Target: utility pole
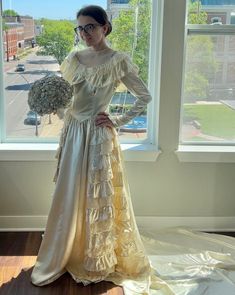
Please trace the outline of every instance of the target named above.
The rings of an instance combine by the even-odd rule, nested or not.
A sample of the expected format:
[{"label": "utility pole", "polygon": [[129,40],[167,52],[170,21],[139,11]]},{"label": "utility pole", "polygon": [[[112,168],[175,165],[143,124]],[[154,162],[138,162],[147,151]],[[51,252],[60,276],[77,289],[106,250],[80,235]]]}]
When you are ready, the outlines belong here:
[{"label": "utility pole", "polygon": [[6,38],[6,50],[7,58],[7,62],[9,62],[9,44],[8,35],[9,37],[8,32],[6,28],[5,32]]}]

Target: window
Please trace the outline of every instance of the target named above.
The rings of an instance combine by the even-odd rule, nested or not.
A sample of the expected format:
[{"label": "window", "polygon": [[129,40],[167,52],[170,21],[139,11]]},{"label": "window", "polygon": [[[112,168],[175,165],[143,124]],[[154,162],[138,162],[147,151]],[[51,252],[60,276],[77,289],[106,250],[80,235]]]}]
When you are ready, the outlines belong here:
[{"label": "window", "polygon": [[186,47],[183,90],[182,93],[182,102],[180,144],[230,144],[235,145],[235,56],[234,52],[235,44],[235,26],[230,24],[235,8],[235,4],[231,5],[233,1],[204,1],[188,1],[188,20],[186,42]]},{"label": "window", "polygon": [[[1,142],[26,142],[53,143],[57,142],[63,123],[56,115],[52,115],[39,116],[38,114],[30,112],[27,102],[28,91],[33,82],[43,77],[49,73],[59,73],[59,61],[60,56],[51,56],[41,49],[44,41],[43,37],[55,30],[55,35],[60,33],[59,38],[64,37],[67,44],[74,44],[74,33],[73,29],[75,21],[67,20],[62,21],[53,19],[43,18],[35,18],[32,16],[17,16],[17,7],[12,7],[13,14],[3,16],[3,28],[4,34],[3,38],[4,50],[4,94],[1,98],[2,114],[1,119]],[[151,13],[159,14],[158,20],[152,17],[153,22],[156,27],[160,23],[162,10],[162,1],[155,3],[149,0],[139,1],[139,5],[135,6],[130,6],[126,11],[120,11],[118,15],[112,20],[113,24],[113,30],[117,35],[119,28],[119,23],[122,17],[126,15],[129,17],[128,30],[126,33],[130,37],[128,47],[120,41],[118,47],[115,38],[109,40],[114,48],[123,50],[130,54],[134,62],[140,67],[140,75],[149,87],[153,96],[153,104],[156,110],[149,106],[139,117],[123,127],[120,131],[120,135],[121,141],[125,143],[142,142],[155,143],[156,134],[153,124],[154,120],[153,117],[157,115],[157,107],[156,98],[160,87],[156,84],[160,81],[159,75],[161,70],[155,68],[160,66],[160,50],[161,43],[159,39],[160,33],[157,39],[155,34],[161,30],[151,30]],[[124,112],[130,108],[134,101],[134,97],[129,93],[124,88],[120,87],[115,94],[111,103],[112,112]],[[155,78],[149,77],[148,73],[156,72]],[[150,55],[153,62],[149,62]],[[3,6],[3,11],[8,8]],[[39,5],[39,2],[35,2],[35,5]],[[20,11],[24,10],[23,6]]]},{"label": "window", "polygon": [[[150,50],[149,52],[150,45],[151,11],[151,0],[143,0],[145,1],[140,1],[136,4],[129,3],[131,4],[125,9],[121,9],[112,19],[112,24],[113,28],[112,33],[109,38],[112,48],[118,50],[128,53],[139,68],[140,69],[139,74],[143,81],[148,85],[149,60]],[[147,139],[147,107],[146,110],[138,116],[120,128],[119,133],[120,139],[127,142],[138,141]],[[116,115],[118,114],[125,113],[133,105],[135,98],[132,94],[128,92],[123,84],[117,88],[110,105],[110,112]],[[121,1],[116,1],[120,3]]]}]

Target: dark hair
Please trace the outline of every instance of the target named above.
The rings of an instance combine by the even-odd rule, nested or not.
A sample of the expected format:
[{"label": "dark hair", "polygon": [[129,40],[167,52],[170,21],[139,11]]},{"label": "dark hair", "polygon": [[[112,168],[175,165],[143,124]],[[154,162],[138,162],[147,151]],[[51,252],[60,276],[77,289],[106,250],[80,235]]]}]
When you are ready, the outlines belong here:
[{"label": "dark hair", "polygon": [[99,24],[104,25],[108,24],[108,30],[105,35],[106,36],[110,34],[112,30],[112,26],[109,20],[106,12],[102,7],[95,5],[88,5],[90,6],[86,6],[78,11],[76,16],[78,20],[79,15],[80,16],[89,16],[95,19]]}]

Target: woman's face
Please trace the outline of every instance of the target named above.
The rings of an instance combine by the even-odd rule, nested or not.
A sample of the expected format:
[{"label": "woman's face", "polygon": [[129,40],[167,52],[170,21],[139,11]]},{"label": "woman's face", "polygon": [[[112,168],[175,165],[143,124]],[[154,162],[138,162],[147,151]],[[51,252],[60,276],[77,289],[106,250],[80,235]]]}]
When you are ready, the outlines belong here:
[{"label": "woman's face", "polygon": [[105,42],[105,34],[108,30],[108,26],[99,24],[95,19],[89,16],[79,16],[78,19],[78,30],[80,35],[82,39],[86,42],[87,46],[94,46],[94,47]]}]

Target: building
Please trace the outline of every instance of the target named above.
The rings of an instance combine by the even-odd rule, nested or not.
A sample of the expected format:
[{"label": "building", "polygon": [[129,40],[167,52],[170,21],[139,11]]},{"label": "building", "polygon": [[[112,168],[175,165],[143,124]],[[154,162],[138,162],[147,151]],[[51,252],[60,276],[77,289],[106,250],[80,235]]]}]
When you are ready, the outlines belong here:
[{"label": "building", "polygon": [[13,23],[17,23],[22,24],[24,28],[24,32],[23,36],[24,44],[25,47],[30,47],[32,43],[32,39],[33,41],[35,38],[35,27],[34,20],[32,17],[28,16],[22,16],[16,15],[18,16],[4,16],[4,21],[5,19],[6,24],[11,22]]},{"label": "building", "polygon": [[112,19],[118,16],[119,12],[124,9],[128,9],[129,7],[129,0],[108,0],[107,3],[107,13],[110,21],[112,22]]},{"label": "building", "polygon": [[3,17],[5,24],[7,28],[3,33],[4,42],[5,56],[4,55],[5,60],[9,61],[11,59],[15,59],[18,53],[26,47],[31,47],[35,39],[35,29],[34,20],[32,17],[28,16],[21,16],[17,15],[19,16],[5,16]]},{"label": "building", "polygon": [[23,24],[16,23],[12,23],[8,22],[9,23],[5,23],[7,27],[7,30],[4,30],[3,33],[4,46],[5,58],[8,62],[9,60],[10,59],[15,59],[17,55],[18,51],[18,47],[19,48],[23,47],[24,43],[24,28]]},{"label": "building", "polygon": [[8,62],[11,59],[15,59],[15,58],[17,54],[17,27],[12,27],[3,32],[3,38],[4,46],[5,58]]}]

